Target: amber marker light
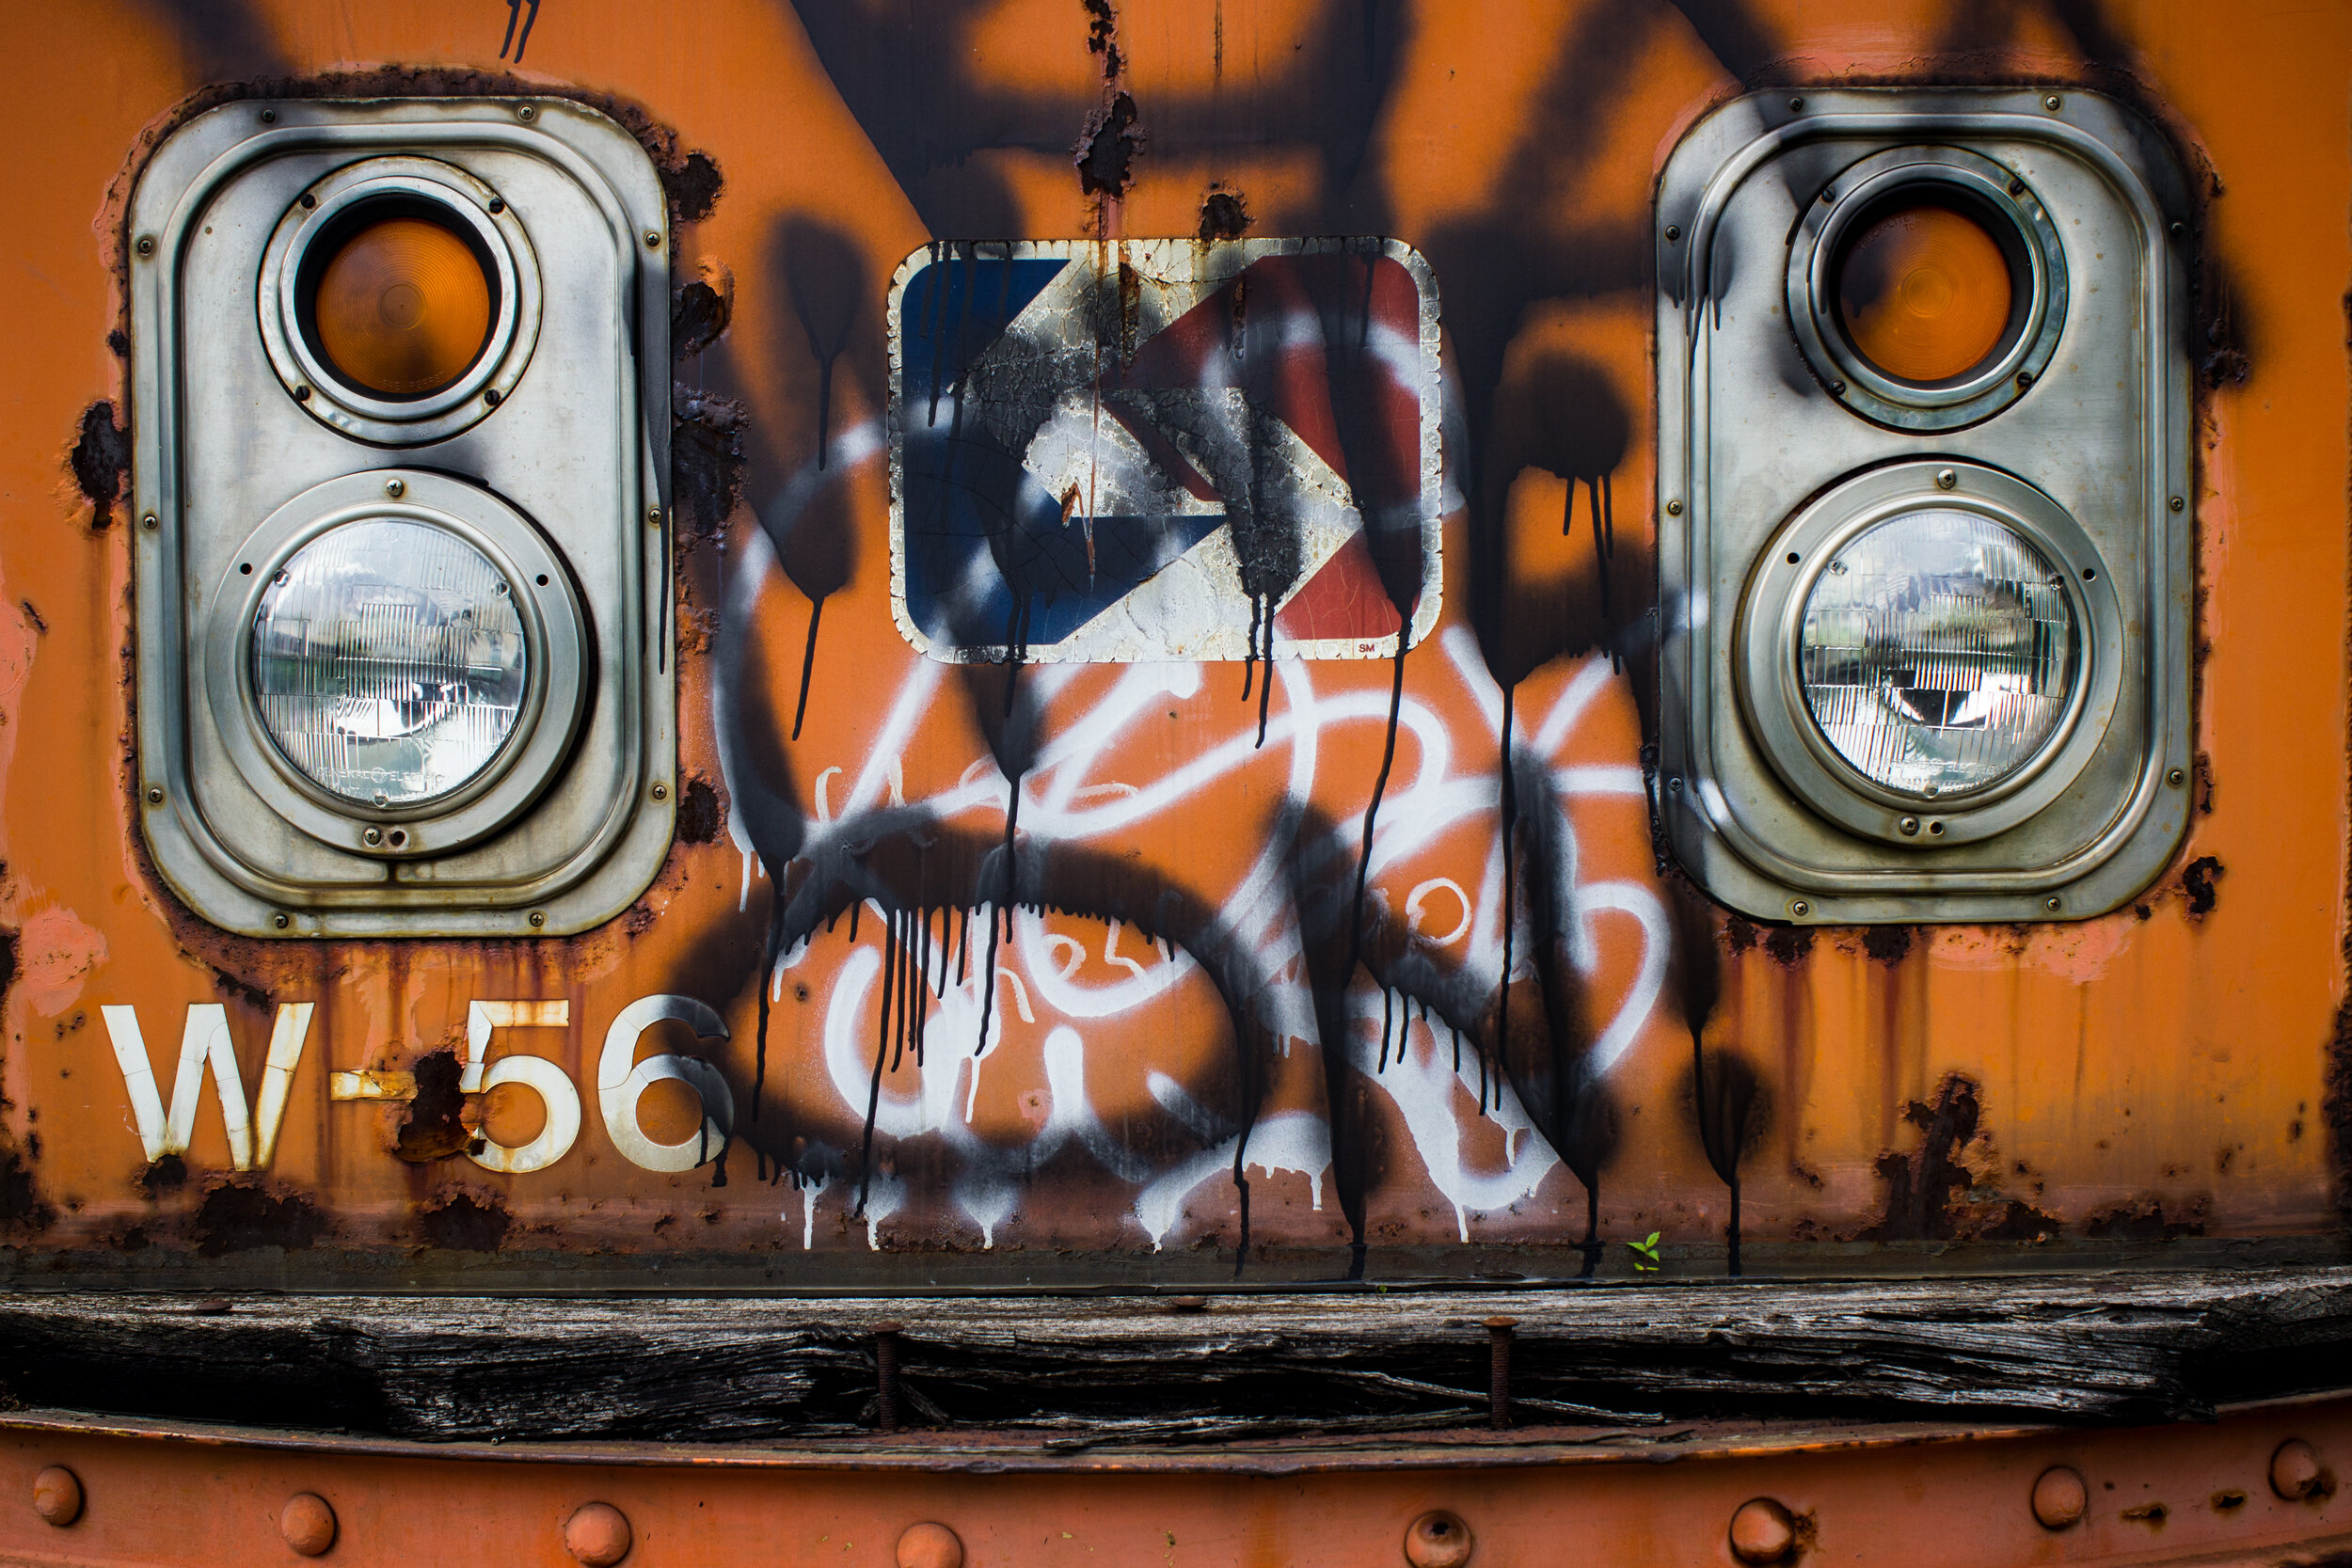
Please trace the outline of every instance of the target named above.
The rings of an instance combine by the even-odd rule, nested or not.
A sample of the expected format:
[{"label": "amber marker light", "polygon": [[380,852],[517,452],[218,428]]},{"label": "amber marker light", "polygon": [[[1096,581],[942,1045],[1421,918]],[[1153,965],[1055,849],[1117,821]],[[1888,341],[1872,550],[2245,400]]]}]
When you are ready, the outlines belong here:
[{"label": "amber marker light", "polygon": [[395,214],[366,223],[345,238],[318,273],[310,323],[318,348],[337,373],[361,391],[385,398],[410,398],[429,394],[457,380],[476,361],[489,338],[495,309],[493,283],[472,246],[453,230],[428,217]]},{"label": "amber marker light", "polygon": [[1837,269],[1836,294],[1840,321],[1855,351],[1884,374],[1899,380],[1923,385],[1964,378],[1998,352],[2008,336],[2018,293],[2010,259],[1994,237],[1974,217],[1947,206],[1919,203],[1899,208],[1867,223],[1847,247]]}]

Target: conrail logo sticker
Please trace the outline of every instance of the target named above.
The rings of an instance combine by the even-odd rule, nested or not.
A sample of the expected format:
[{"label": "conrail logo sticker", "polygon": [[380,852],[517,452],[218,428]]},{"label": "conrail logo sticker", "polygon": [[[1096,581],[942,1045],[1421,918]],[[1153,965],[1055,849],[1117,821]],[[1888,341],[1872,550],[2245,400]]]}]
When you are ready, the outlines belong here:
[{"label": "conrail logo sticker", "polygon": [[1113,661],[1384,657],[1433,627],[1439,606],[1442,485],[1437,296],[1425,261],[1396,241],[1350,239],[1214,242],[1182,240],[932,245],[900,266],[891,295],[894,609],[901,630],[919,650],[946,661]]}]

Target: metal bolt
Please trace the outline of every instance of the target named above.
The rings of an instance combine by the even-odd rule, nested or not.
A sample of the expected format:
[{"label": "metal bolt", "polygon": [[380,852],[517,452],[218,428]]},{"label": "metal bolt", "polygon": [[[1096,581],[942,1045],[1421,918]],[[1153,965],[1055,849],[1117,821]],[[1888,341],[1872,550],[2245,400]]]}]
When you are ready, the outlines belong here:
[{"label": "metal bolt", "polygon": [[2087,1509],[2088,1496],[2086,1483],[2080,1473],[2069,1466],[2056,1465],[2044,1471],[2037,1481],[2031,1492],[2031,1509],[2038,1522],[2044,1528],[2053,1531],[2065,1529],[2080,1521]]},{"label": "metal bolt", "polygon": [[1729,1529],[1729,1541],[1733,1553],[1742,1563],[1762,1564],[1777,1562],[1787,1558],[1795,1543],[1794,1520],[1786,1506],[1770,1497],[1756,1497],[1740,1505],[1733,1514]]},{"label": "metal bolt", "polygon": [[2057,896],[2051,896],[2044,899],[2044,907],[2047,911],[2057,913],[2062,909],[2061,900]]},{"label": "metal bolt", "polygon": [[2185,782],[2186,775],[2184,769],[2176,767],[2169,770],[2167,774],[2167,783],[2173,787],[2181,787]]},{"label": "metal bolt", "polygon": [[1678,499],[1671,499],[1667,501],[1665,509],[1668,515],[1674,516],[1680,516],[1683,511],[1683,503]]},{"label": "metal bolt", "polygon": [[2185,510],[2185,499],[2179,496],[2172,496],[2169,499],[2168,505],[2169,510],[2177,514]]},{"label": "metal bolt", "polygon": [[2044,96],[2042,105],[2047,111],[2056,112],[2061,107],[2061,99],[2056,95]]},{"label": "metal bolt", "polygon": [[275,123],[277,117],[276,110],[264,108],[260,113],[261,121],[265,124]]},{"label": "metal bolt", "polygon": [[653,800],[657,801],[665,800],[668,797],[669,791],[666,784],[657,783],[651,786],[650,794]]},{"label": "metal bolt", "polygon": [[649,249],[658,249],[661,242],[661,236],[658,231],[648,230],[644,235],[644,242]]},{"label": "metal bolt", "polygon": [[281,912],[272,915],[272,924],[275,928],[282,930],[290,927],[291,918],[288,914]]},{"label": "metal bolt", "polygon": [[1461,1568],[1470,1558],[1474,1540],[1465,1521],[1449,1511],[1432,1510],[1417,1517],[1408,1528],[1404,1541],[1404,1556],[1410,1568]]},{"label": "metal bolt", "polygon": [[1670,243],[1678,242],[1681,231],[1679,226],[1674,225],[1668,225],[1664,231],[1665,238]]},{"label": "metal bolt", "polygon": [[485,390],[483,395],[485,404],[488,406],[495,407],[499,405],[502,399],[501,391],[494,388]]},{"label": "metal bolt", "polygon": [[2288,1439],[2274,1451],[2269,1469],[2269,1481],[2274,1493],[2283,1500],[2296,1501],[2311,1497],[2322,1487],[2324,1476],[2318,1457],[2312,1446],[2301,1439]]},{"label": "metal bolt", "polygon": [[50,1525],[60,1528],[72,1525],[81,1514],[85,1500],[82,1485],[74,1472],[61,1465],[42,1468],[34,1480],[32,1499],[35,1512]]},{"label": "metal bolt", "polygon": [[141,529],[148,531],[155,531],[159,526],[159,520],[156,515],[151,512],[141,515]]},{"label": "metal bolt", "polygon": [[526,104],[519,107],[517,111],[517,118],[526,122],[534,121],[538,111],[535,106]]},{"label": "metal bolt", "polygon": [[336,1543],[337,1518],[331,1506],[315,1493],[303,1492],[290,1498],[279,1513],[279,1528],[289,1546],[299,1555],[311,1558],[323,1555]]},{"label": "metal bolt", "polygon": [[400,498],[405,491],[405,482],[397,477],[387,481],[385,486],[386,493],[391,498]]},{"label": "metal bolt", "polygon": [[529,924],[534,928],[544,927],[547,918],[543,911],[532,911],[528,917]]},{"label": "metal bolt", "polygon": [[1491,1316],[1483,1321],[1489,1336],[1490,1365],[1489,1370],[1489,1425],[1494,1431],[1507,1430],[1511,1424],[1510,1393],[1511,1351],[1518,1320],[1507,1316]]},{"label": "metal bolt", "polygon": [[1788,107],[1793,112],[1801,112],[1804,106],[1804,100],[1801,97],[1792,97],[1788,102]]},{"label": "metal bolt", "polygon": [[1793,917],[1804,918],[1811,912],[1811,906],[1807,900],[1800,898],[1790,900],[1788,907],[1788,911]]},{"label": "metal bolt", "polygon": [[661,524],[662,516],[661,509],[658,504],[647,507],[647,520],[648,526],[659,528]]},{"label": "metal bolt", "polygon": [[363,843],[372,847],[381,845],[384,837],[383,831],[379,828],[372,826],[364,830],[362,835]]},{"label": "metal bolt", "polygon": [[632,1532],[627,1517],[619,1509],[603,1502],[588,1502],[574,1513],[563,1527],[565,1548],[575,1560],[589,1568],[611,1568],[628,1555],[632,1544]]},{"label": "metal bolt", "polygon": [[1918,833],[1920,826],[1919,820],[1913,816],[1904,816],[1898,823],[1899,832],[1905,836],[1915,836]]},{"label": "metal bolt", "polygon": [[963,1548],[959,1537],[946,1526],[934,1522],[921,1522],[909,1527],[899,1538],[896,1550],[897,1568],[961,1568],[964,1561]]},{"label": "metal bolt", "polygon": [[1944,490],[1950,490],[1956,487],[1958,477],[1956,471],[1950,468],[1939,469],[1935,476],[1935,483],[1938,488]]},{"label": "metal bolt", "polygon": [[875,1364],[877,1379],[877,1428],[883,1433],[896,1432],[899,1427],[898,1339],[903,1325],[892,1320],[873,1324]]},{"label": "metal bolt", "polygon": [[163,789],[159,786],[150,786],[146,792],[146,800],[152,805],[162,803],[165,797]]},{"label": "metal bolt", "polygon": [[151,256],[156,248],[153,237],[149,235],[141,235],[136,239],[135,246],[137,254],[143,257]]}]

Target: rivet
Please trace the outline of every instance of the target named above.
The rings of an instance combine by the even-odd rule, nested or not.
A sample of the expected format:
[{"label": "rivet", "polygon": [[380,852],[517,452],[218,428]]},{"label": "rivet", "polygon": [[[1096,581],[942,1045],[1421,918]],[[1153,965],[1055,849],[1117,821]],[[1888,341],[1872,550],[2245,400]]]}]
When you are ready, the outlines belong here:
[{"label": "rivet", "polygon": [[1489,1335],[1490,1368],[1490,1429],[1507,1430],[1511,1424],[1510,1373],[1512,1346],[1518,1319],[1507,1316],[1491,1316],[1483,1321]]},{"label": "rivet", "polygon": [[2318,1457],[2312,1446],[2301,1439],[2288,1439],[2274,1451],[2269,1467],[2269,1481],[2274,1493],[2283,1500],[2296,1501],[2311,1497],[2322,1486],[2323,1473]]},{"label": "rivet", "polygon": [[1788,107],[1793,112],[1798,112],[1803,110],[1804,106],[1804,100],[1801,97],[1792,97],[1788,102]]},{"label": "rivet", "polygon": [[1788,911],[1793,917],[1804,918],[1811,912],[1810,901],[1801,898],[1789,900],[1788,907]]},{"label": "rivet", "polygon": [[954,1531],[943,1524],[926,1521],[910,1526],[900,1536],[896,1550],[897,1568],[961,1568],[964,1559],[962,1544]]},{"label": "rivet", "polygon": [[632,1545],[631,1527],[625,1514],[614,1506],[599,1501],[585,1504],[572,1513],[564,1528],[564,1545],[573,1558],[589,1568],[610,1568],[623,1560]]},{"label": "rivet", "polygon": [[2167,774],[2167,783],[2173,787],[2181,787],[2185,782],[2186,775],[2184,769],[2176,767],[2169,770]]},{"label": "rivet", "polygon": [[668,798],[669,790],[665,783],[656,783],[651,787],[650,793],[653,800],[657,801],[664,800]]},{"label": "rivet", "polygon": [[61,1465],[42,1468],[34,1480],[32,1499],[35,1512],[50,1525],[60,1528],[70,1526],[81,1515],[85,1500],[82,1485],[74,1472]]},{"label": "rivet", "polygon": [[519,107],[517,111],[517,118],[526,122],[534,121],[538,111],[535,106],[526,104]]},{"label": "rivet", "polygon": [[1187,1313],[1206,1311],[1208,1304],[1206,1297],[1195,1295],[1184,1295],[1171,1298],[1169,1306],[1172,1311]]},{"label": "rivet", "polygon": [[2045,898],[2043,907],[2048,912],[2057,913],[2062,909],[2061,899],[2057,896],[2050,896]]},{"label": "rivet", "polygon": [[266,125],[276,123],[277,116],[276,110],[264,108],[260,113],[260,120]]},{"label": "rivet", "polygon": [[2087,1510],[2088,1493],[2083,1477],[2074,1467],[2056,1465],[2045,1470],[2035,1482],[2031,1495],[2031,1508],[2037,1521],[2044,1528],[2053,1531],[2065,1529],[2080,1521]]},{"label": "rivet", "polygon": [[362,835],[363,843],[371,847],[381,845],[384,837],[383,831],[379,828],[372,826],[364,830]]},{"label": "rivet", "polygon": [[1935,474],[1935,483],[1938,488],[1944,490],[1950,490],[1956,487],[1958,477],[1956,471],[1950,468],[1942,468]]},{"label": "rivet", "polygon": [[136,239],[135,247],[137,254],[143,257],[151,256],[155,249],[155,242],[152,236],[141,235]]},{"label": "rivet", "polygon": [[902,1324],[893,1321],[882,1321],[872,1325],[877,1383],[877,1428],[883,1433],[897,1432],[899,1424],[899,1397],[898,1354]]},{"label": "rivet", "polygon": [[2056,95],[2044,96],[2042,105],[2047,111],[2056,112],[2061,107],[2061,99]]},{"label": "rivet", "polygon": [[155,531],[159,526],[159,520],[156,515],[151,512],[141,515],[141,528],[148,531]]},{"label": "rivet", "polygon": [[150,786],[145,793],[148,803],[157,805],[161,804],[165,798],[163,789],[159,786]]},{"label": "rivet", "polygon": [[1671,499],[1667,501],[1665,509],[1668,515],[1674,516],[1680,516],[1683,511],[1683,503],[1678,499]]},{"label": "rivet", "polygon": [[281,912],[272,915],[272,924],[275,928],[282,930],[290,927],[291,918],[288,914]]},{"label": "rivet", "polygon": [[482,396],[486,406],[497,407],[502,400],[502,395],[499,389],[494,388],[485,390]]},{"label": "rivet", "polygon": [[1915,836],[1918,833],[1920,826],[1919,820],[1913,816],[1904,816],[1898,823],[1899,832],[1905,836]]},{"label": "rivet", "polygon": [[544,927],[547,918],[543,911],[532,911],[528,917],[528,922],[533,928]]},{"label": "rivet", "polygon": [[488,212],[494,215],[502,214],[505,210],[506,205],[501,197],[493,197],[487,200],[486,207]]},{"label": "rivet", "polygon": [[323,1555],[334,1544],[337,1534],[337,1518],[330,1505],[315,1493],[303,1492],[291,1497],[279,1513],[279,1528],[289,1546],[299,1555],[311,1558]]},{"label": "rivet", "polygon": [[2185,510],[2185,499],[2179,496],[2171,496],[2169,500],[2168,505],[2169,510],[2177,514]]},{"label": "rivet", "polygon": [[1674,225],[1668,225],[1664,231],[1664,236],[1669,243],[1678,242],[1681,231],[1679,226]]},{"label": "rivet", "polygon": [[2185,223],[2176,220],[2169,225],[2169,230],[2171,236],[2176,239],[2184,237],[2186,231]]},{"label": "rivet", "polygon": [[1742,1562],[1760,1565],[1784,1560],[1795,1543],[1794,1520],[1786,1506],[1770,1497],[1756,1497],[1740,1505],[1733,1514],[1729,1528],[1729,1542],[1734,1555]]},{"label": "rivet", "polygon": [[1460,1568],[1470,1560],[1474,1544],[1470,1529],[1459,1516],[1446,1510],[1433,1510],[1421,1514],[1409,1525],[1404,1540],[1404,1557],[1411,1568]]},{"label": "rivet", "polygon": [[661,239],[660,234],[655,230],[647,230],[644,234],[644,242],[649,249],[659,249]]},{"label": "rivet", "polygon": [[398,477],[386,481],[385,489],[389,497],[399,498],[405,493],[405,482]]}]

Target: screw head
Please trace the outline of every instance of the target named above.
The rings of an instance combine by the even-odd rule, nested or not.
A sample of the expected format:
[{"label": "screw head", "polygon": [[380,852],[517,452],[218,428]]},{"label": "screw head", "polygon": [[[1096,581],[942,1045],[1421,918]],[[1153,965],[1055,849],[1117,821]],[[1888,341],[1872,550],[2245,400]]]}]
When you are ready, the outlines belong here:
[{"label": "screw head", "polygon": [[364,830],[361,836],[364,844],[371,847],[382,845],[384,836],[383,831],[379,828],[372,826]]},{"label": "screw head", "polygon": [[155,531],[159,526],[159,520],[156,515],[152,513],[147,513],[141,516],[141,526],[144,531]]},{"label": "screw head", "polygon": [[1789,900],[1788,907],[1788,911],[1793,917],[1804,918],[1811,912],[1810,901],[1801,898]]},{"label": "screw head", "polygon": [[273,109],[264,108],[260,113],[260,120],[265,124],[272,124],[276,122],[278,113]]},{"label": "screw head", "polygon": [[589,1502],[575,1512],[563,1527],[565,1548],[575,1560],[589,1568],[611,1568],[628,1555],[633,1541],[629,1522],[620,1510],[604,1502]]},{"label": "screw head", "polygon": [[965,1560],[962,1544],[953,1530],[943,1524],[926,1521],[910,1526],[899,1538],[895,1553],[898,1568],[961,1568]]},{"label": "screw head", "polygon": [[1432,1510],[1417,1517],[1408,1528],[1404,1541],[1404,1557],[1411,1568],[1460,1568],[1470,1560],[1474,1541],[1467,1524],[1457,1515],[1446,1510]]},{"label": "screw head", "polygon": [[1664,236],[1669,243],[1678,242],[1681,230],[1678,225],[1668,225],[1664,230]]},{"label": "screw head", "polygon": [[2062,909],[2061,900],[2056,896],[2049,896],[2043,900],[2043,907],[2048,912],[2057,913]]},{"label": "screw head", "polygon": [[2171,236],[2176,239],[2184,237],[2186,231],[2185,223],[2175,220],[2169,225],[2169,231]]},{"label": "screw head", "polygon": [[1801,112],[1804,106],[1804,99],[1801,97],[1792,97],[1788,102],[1788,107],[1793,112]]},{"label": "screw head", "polygon": [[2031,1508],[2036,1519],[2044,1528],[2055,1531],[2068,1528],[2081,1520],[2087,1510],[2088,1496],[2086,1483],[2078,1471],[2067,1465],[2055,1465],[2044,1471],[2037,1481],[2031,1492]]},{"label": "screw head", "polygon": [[502,214],[505,210],[506,204],[501,198],[494,196],[487,200],[486,205],[487,211],[494,215]]},{"label": "screw head", "polygon": [[1848,391],[1847,384],[1841,380],[1834,380],[1831,384],[1830,388],[1834,395],[1842,396]]},{"label": "screw head", "polygon": [[650,230],[644,232],[644,242],[649,249],[658,249],[661,242],[661,237],[659,231]]},{"label": "screw head", "polygon": [[299,198],[299,204],[306,210],[315,209],[318,200],[313,193],[304,192]]},{"label": "screw head", "polygon": [[543,927],[546,923],[546,916],[543,911],[532,911],[528,917],[529,924],[534,928]]},{"label": "screw head", "polygon": [[1899,832],[1905,836],[1915,836],[1918,833],[1920,826],[1919,820],[1914,816],[1905,816],[1900,819],[1898,825]]},{"label": "screw head", "polygon": [[657,801],[664,800],[668,798],[669,792],[668,786],[662,783],[655,783],[651,787],[650,793],[653,800]]},{"label": "screw head", "polygon": [[2169,769],[2167,774],[2167,784],[2173,787],[2181,787],[2185,782],[2186,775],[2183,768],[2175,767]]},{"label": "screw head", "polygon": [[72,1525],[81,1514],[85,1499],[82,1486],[75,1473],[65,1466],[52,1465],[42,1469],[34,1479],[32,1502],[35,1512],[50,1525],[61,1528]]},{"label": "screw head", "polygon": [[535,120],[538,111],[534,105],[525,104],[518,108],[516,112],[519,119],[528,122]]},{"label": "screw head", "polygon": [[2269,1469],[2269,1480],[2274,1493],[2283,1500],[2297,1501],[2311,1497],[2322,1486],[2323,1471],[2316,1452],[2311,1444],[2301,1439],[2288,1439],[2274,1451]]},{"label": "screw head", "polygon": [[483,395],[485,405],[492,407],[498,406],[502,400],[502,395],[499,389],[494,388],[485,390]]},{"label": "screw head", "polygon": [[1679,793],[1684,785],[1680,775],[1669,776],[1666,782],[1669,792]]},{"label": "screw head", "polygon": [[1729,1542],[1734,1554],[1742,1563],[1764,1564],[1782,1561],[1789,1553],[1795,1543],[1794,1520],[1786,1506],[1770,1497],[1756,1497],[1740,1505],[1733,1513],[1729,1528]]},{"label": "screw head", "polygon": [[1671,499],[1666,502],[1665,509],[1668,515],[1674,516],[1680,516],[1683,511],[1683,503],[1678,499]]},{"label": "screw head", "polygon": [[1938,489],[1948,491],[1956,487],[1958,477],[1955,470],[1947,467],[1937,471],[1934,482]]},{"label": "screw head", "polygon": [[2170,511],[2177,514],[2185,510],[2185,499],[2179,496],[2173,496],[2169,499],[2168,505]]},{"label": "screw head", "polygon": [[291,922],[290,916],[282,912],[272,915],[272,924],[275,928],[282,930],[290,927]]},{"label": "screw head", "polygon": [[2061,99],[2056,95],[2044,96],[2042,105],[2047,111],[2056,112],[2061,107]]},{"label": "screw head", "polygon": [[278,1522],[281,1532],[289,1546],[299,1555],[311,1558],[323,1555],[334,1544],[337,1533],[337,1519],[331,1505],[316,1494],[306,1492],[292,1497],[280,1511]]},{"label": "screw head", "polygon": [[294,390],[294,396],[298,403],[307,403],[311,395],[311,388],[307,385],[297,385]]},{"label": "screw head", "polygon": [[652,505],[647,508],[647,521],[649,526],[660,528],[662,518],[661,508],[658,505]]},{"label": "screw head", "polygon": [[2022,388],[2029,387],[2033,384],[2034,376],[2031,372],[2020,371],[2016,374],[2015,380],[2018,387]]},{"label": "screw head", "polygon": [[149,804],[161,804],[165,797],[163,789],[159,786],[150,786],[146,791],[146,799]]},{"label": "screw head", "polygon": [[2019,178],[2012,177],[2009,182],[2007,187],[2009,194],[2015,196],[2023,194],[2025,188],[2024,182]]},{"label": "screw head", "polygon": [[393,498],[398,498],[404,495],[405,487],[404,481],[398,478],[393,478],[386,482],[385,488],[387,495]]},{"label": "screw head", "polygon": [[143,257],[152,256],[156,247],[155,239],[150,235],[141,235],[135,241],[135,247],[137,254]]}]

